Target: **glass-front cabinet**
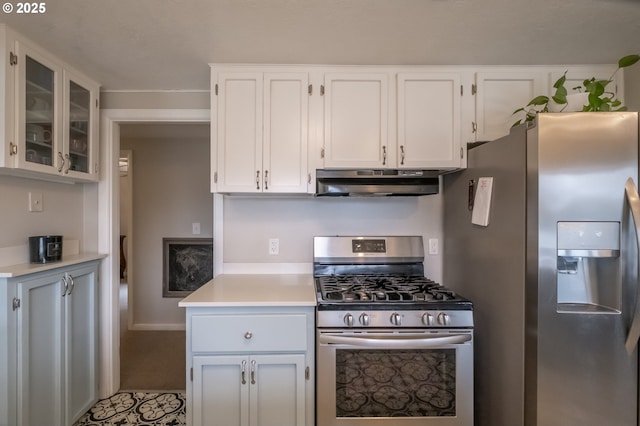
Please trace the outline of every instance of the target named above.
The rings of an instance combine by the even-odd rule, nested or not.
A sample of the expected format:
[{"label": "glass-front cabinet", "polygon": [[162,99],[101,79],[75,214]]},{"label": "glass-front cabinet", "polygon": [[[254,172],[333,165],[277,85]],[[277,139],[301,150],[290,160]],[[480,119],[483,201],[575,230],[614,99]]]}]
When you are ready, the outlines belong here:
[{"label": "glass-front cabinet", "polygon": [[24,71],[19,74],[18,90],[21,94],[18,98],[18,114],[20,130],[18,137],[18,166],[27,169],[47,172],[57,166],[56,153],[62,150],[57,123],[60,110],[56,102],[59,97],[58,81],[60,80],[61,69],[52,62],[34,52],[25,52],[23,57],[18,59],[18,65],[22,62]]},{"label": "glass-front cabinet", "polygon": [[9,157],[0,162],[2,167],[13,169],[17,174],[25,176],[56,177],[71,181],[98,181],[97,143],[98,139],[98,107],[99,85],[71,68],[35,45],[16,37],[14,45],[7,44],[11,49],[9,57],[11,58],[5,72],[14,76],[15,94],[14,102],[15,108],[14,132],[7,132]]},{"label": "glass-front cabinet", "polygon": [[65,70],[64,75],[65,95],[64,99],[65,117],[63,132],[66,140],[64,156],[65,164],[62,172],[71,175],[96,175],[98,166],[95,145],[97,141],[96,127],[97,119],[97,105],[98,93],[90,81]]}]

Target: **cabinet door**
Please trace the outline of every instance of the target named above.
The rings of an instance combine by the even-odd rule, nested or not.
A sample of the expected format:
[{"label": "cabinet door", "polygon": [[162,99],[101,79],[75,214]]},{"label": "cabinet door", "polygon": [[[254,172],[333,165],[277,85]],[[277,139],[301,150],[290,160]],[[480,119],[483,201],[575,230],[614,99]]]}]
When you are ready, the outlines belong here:
[{"label": "cabinet door", "polygon": [[96,85],[80,76],[64,70],[64,120],[63,125],[64,140],[63,148],[64,164],[62,174],[81,179],[97,179],[98,158],[97,138],[97,111],[98,89]]},{"label": "cabinet door", "polygon": [[69,271],[67,275],[70,289],[68,294],[65,298],[66,305],[65,326],[66,337],[65,342],[65,385],[66,419],[65,424],[70,425],[83,415],[98,400],[97,355],[98,344],[97,335],[98,331],[97,302],[97,267],[93,266]]},{"label": "cabinet door", "polygon": [[461,115],[460,88],[462,79],[456,74],[421,73],[417,74],[400,73],[397,78],[398,90],[397,89],[398,103],[397,107],[398,119],[397,163],[400,168],[427,168],[460,167],[462,158],[460,147]]},{"label": "cabinet door", "polygon": [[221,192],[261,192],[263,179],[262,172],[262,110],[263,104],[262,100],[263,90],[262,73],[221,73],[218,76],[217,119],[217,169],[218,175],[217,190]]},{"label": "cabinet door", "polygon": [[266,73],[264,77],[264,125],[263,142],[263,191],[268,192],[285,193],[292,192],[303,193],[307,191],[307,185],[308,109],[309,98],[308,89],[308,73]]},{"label": "cabinet door", "polygon": [[250,383],[250,426],[298,426],[306,424],[305,409],[306,392],[305,383],[305,356],[301,354],[285,355],[255,355],[250,358]]},{"label": "cabinet door", "polygon": [[230,356],[219,355],[215,356],[193,356],[193,396],[191,404],[193,426],[249,426],[249,385],[250,381],[249,360],[248,356]]},{"label": "cabinet door", "polygon": [[[555,89],[551,86],[566,72],[566,76],[565,87],[568,93],[579,93],[574,88],[577,86],[582,86],[584,80],[594,77],[603,80],[609,80],[616,70],[616,65],[593,65],[589,66],[569,66],[563,69],[551,70],[550,75],[548,91],[549,95],[553,95]],[[622,74],[614,75],[614,81],[607,86],[607,90],[612,92],[613,94],[618,95],[617,90],[617,79]]]},{"label": "cabinet door", "polygon": [[18,140],[17,167],[24,169],[54,174],[58,174],[58,170],[63,166],[62,131],[58,128],[60,109],[60,95],[61,69],[53,59],[30,45],[17,41],[16,45],[18,54],[17,75],[17,103]]},{"label": "cabinet door", "polygon": [[65,287],[61,281],[49,276],[18,283],[18,296],[21,301],[21,307],[17,310],[18,322],[18,425],[46,425],[50,426],[64,425],[63,358],[64,326],[63,322],[64,310]]},{"label": "cabinet door", "polygon": [[11,65],[16,57],[15,54],[15,40],[11,31],[4,26],[0,26],[0,138],[2,138],[0,144],[3,148],[0,151],[0,167],[4,167],[11,168],[15,167],[17,144],[15,129],[15,78],[15,66]]},{"label": "cabinet door", "polygon": [[324,77],[324,166],[340,168],[386,167],[390,164],[395,164],[395,158],[391,158],[392,153],[388,145],[389,96],[388,91],[388,74],[382,73],[327,73]]},{"label": "cabinet door", "polygon": [[530,100],[539,95],[547,94],[547,76],[545,72],[532,70],[523,72],[511,71],[482,72],[476,73],[476,118],[477,130],[476,141],[486,141],[495,139],[509,134],[511,127],[519,118],[512,115],[515,110],[526,105]]}]

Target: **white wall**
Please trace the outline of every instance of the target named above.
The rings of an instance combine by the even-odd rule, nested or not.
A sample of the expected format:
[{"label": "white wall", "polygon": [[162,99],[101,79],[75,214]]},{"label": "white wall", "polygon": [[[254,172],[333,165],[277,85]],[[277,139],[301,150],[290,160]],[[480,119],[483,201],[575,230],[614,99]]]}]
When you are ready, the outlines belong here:
[{"label": "white wall", "polygon": [[[85,189],[85,185],[95,188],[95,184],[75,184],[55,183],[42,180],[27,179],[0,174],[0,248],[27,246],[29,236],[49,234],[56,234],[63,235],[64,240],[80,240],[80,251],[95,249],[93,243],[87,247],[85,236],[87,229],[85,225],[85,215],[90,216],[95,214],[95,205],[92,209],[90,204],[95,201],[90,194],[88,205],[84,195],[92,193],[91,188]],[[43,212],[29,212],[28,207],[29,192],[40,192],[43,196]],[[28,250],[21,254],[23,262],[28,262]],[[87,217],[89,224],[95,223],[94,217]],[[0,264],[9,265],[0,259]]]},{"label": "white wall", "polygon": [[[380,197],[326,198],[318,197],[282,198],[261,197],[257,198],[226,196],[224,200],[224,263],[311,263],[313,259],[313,237],[328,235],[422,235],[426,246],[429,238],[438,238],[442,243],[442,197],[438,195],[417,197]],[[425,255],[425,275],[439,281],[442,277],[441,256]],[[269,238],[280,238],[280,255],[268,255],[268,242]]]},{"label": "white wall", "polygon": [[178,109],[210,109],[210,94],[208,90],[205,91],[156,91],[152,92],[144,91],[101,91],[100,105],[102,109],[169,109],[173,110]]},{"label": "white wall", "polygon": [[626,105],[629,111],[640,111],[640,64],[635,64],[635,65],[624,70],[625,105]]},{"label": "white wall", "polygon": [[177,306],[180,298],[162,298],[163,266],[162,261],[163,255],[162,238],[167,237],[177,238],[192,237],[192,222],[201,223],[201,237],[212,237],[212,196],[209,189],[209,125],[200,125],[202,137],[181,138],[172,136],[162,137],[126,139],[124,125],[120,148],[132,150],[133,188],[133,251],[129,257],[129,264],[133,263],[129,279],[131,296],[130,305],[133,310],[133,329],[176,329],[184,326],[185,316],[183,309]]}]

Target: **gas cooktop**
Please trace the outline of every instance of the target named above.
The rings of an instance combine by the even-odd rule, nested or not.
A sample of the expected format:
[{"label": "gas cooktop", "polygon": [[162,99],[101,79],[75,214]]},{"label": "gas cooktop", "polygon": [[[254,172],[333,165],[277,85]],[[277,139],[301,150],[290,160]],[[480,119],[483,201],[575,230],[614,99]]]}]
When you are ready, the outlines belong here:
[{"label": "gas cooktop", "polygon": [[348,302],[358,301],[379,302],[425,302],[455,300],[459,298],[453,291],[446,289],[428,278],[420,276],[357,275],[333,275],[331,276],[322,276],[317,278],[318,285],[322,300]]},{"label": "gas cooktop", "polygon": [[317,292],[318,310],[391,310],[415,311],[439,309],[450,310],[472,310],[471,302],[425,276],[423,264],[424,256],[422,238],[418,236],[374,237],[339,237],[315,237],[314,242],[314,272]]},{"label": "gas cooktop", "polygon": [[425,277],[417,276],[354,275],[329,275],[316,277],[316,285],[318,305],[318,310],[342,310],[346,309],[387,310],[422,310],[429,309],[468,310],[472,309],[472,303],[454,292]]}]

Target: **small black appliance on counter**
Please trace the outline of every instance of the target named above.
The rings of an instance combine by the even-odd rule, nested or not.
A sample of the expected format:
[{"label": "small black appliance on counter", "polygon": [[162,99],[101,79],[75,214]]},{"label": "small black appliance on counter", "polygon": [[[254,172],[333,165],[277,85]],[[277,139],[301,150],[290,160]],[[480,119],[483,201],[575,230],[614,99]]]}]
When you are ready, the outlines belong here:
[{"label": "small black appliance on counter", "polygon": [[60,261],[62,257],[63,237],[60,235],[48,235],[46,236],[35,236],[29,237],[29,243],[30,263],[46,263]]}]

